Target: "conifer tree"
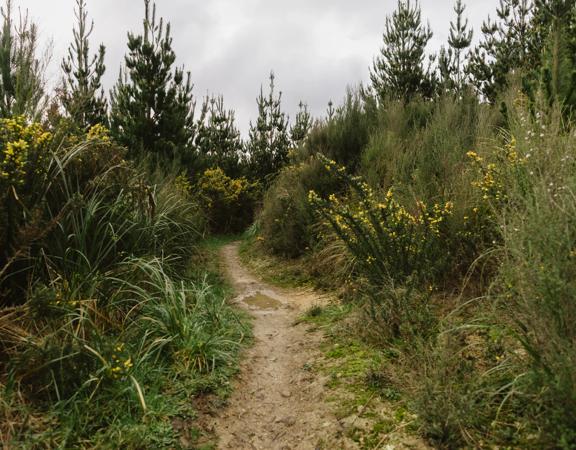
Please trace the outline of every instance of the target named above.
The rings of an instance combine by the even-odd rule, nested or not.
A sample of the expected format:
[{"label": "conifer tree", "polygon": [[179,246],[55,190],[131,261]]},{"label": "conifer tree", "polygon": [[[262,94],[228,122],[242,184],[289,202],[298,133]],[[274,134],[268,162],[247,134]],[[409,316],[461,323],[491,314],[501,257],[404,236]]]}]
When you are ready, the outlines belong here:
[{"label": "conifer tree", "polygon": [[259,114],[256,123],[250,123],[249,138],[247,147],[251,173],[254,179],[266,180],[275,175],[287,161],[290,142],[288,134],[288,118],[281,110],[281,91],[276,97],[275,88],[275,76],[271,72],[269,94],[265,97],[262,87],[257,101]]},{"label": "conifer tree", "polygon": [[456,16],[456,22],[451,22],[448,43],[449,47],[447,51],[444,47],[441,50],[439,60],[439,67],[442,83],[447,90],[455,90],[459,92],[462,90],[464,83],[464,64],[466,56],[465,52],[470,47],[473,36],[473,30],[468,30],[468,20],[463,17],[466,8],[461,0],[457,0],[454,9]]},{"label": "conifer tree", "polygon": [[29,20],[27,11],[21,16],[18,25],[13,22],[12,0],[6,0],[5,7],[1,8],[2,22],[0,33],[0,116],[5,117],[20,115],[24,115],[33,120],[39,120],[47,104],[47,98],[45,94],[45,81],[44,74],[48,58],[45,54],[42,58],[38,56],[38,35],[37,26]]},{"label": "conifer tree", "polygon": [[478,92],[491,102],[495,101],[497,95],[506,87],[508,74],[515,70],[524,70],[534,68],[539,62],[540,50],[534,38],[534,34],[531,30],[533,3],[529,0],[500,0],[500,4],[497,10],[497,20],[493,21],[489,18],[482,26],[482,40],[471,55],[467,69]]},{"label": "conifer tree", "polygon": [[217,97],[206,97],[203,103],[199,120],[196,126],[195,146],[204,167],[220,167],[226,175],[232,178],[238,178],[241,174],[243,158],[243,145],[239,131],[235,124],[234,110],[225,110],[223,96]]},{"label": "conifer tree", "polygon": [[145,15],[142,35],[128,34],[128,53],[125,58],[125,69],[121,70],[118,82],[112,93],[111,129],[116,139],[134,154],[146,152],[158,157],[179,158],[187,160],[190,156],[194,133],[194,107],[190,74],[180,68],[172,69],[176,56],[173,50],[169,23],[165,25],[163,19],[156,21],[156,7],[154,3],[150,8],[150,0],[145,0]]},{"label": "conifer tree", "polygon": [[290,129],[290,138],[294,146],[298,145],[305,140],[309,132],[312,125],[312,121],[310,113],[309,113],[307,104],[306,104],[301,101],[299,104],[299,110],[295,117],[294,125]]},{"label": "conifer tree", "polygon": [[541,0],[536,2],[534,18],[534,29],[539,39],[544,40],[544,48],[542,54],[541,84],[544,92],[550,103],[557,102],[561,103],[570,114],[576,107],[576,4],[569,0]]},{"label": "conifer tree", "polygon": [[379,54],[375,59],[370,74],[373,89],[380,99],[388,97],[400,99],[407,101],[418,94],[428,97],[433,96],[434,82],[430,67],[426,68],[424,63],[426,47],[432,37],[432,33],[429,26],[422,23],[420,4],[416,0],[414,4],[409,0],[399,0],[397,9],[391,16],[386,18],[383,40],[384,44]]},{"label": "conifer tree", "polygon": [[330,121],[334,118],[335,114],[334,104],[332,100],[329,100],[327,107],[326,116],[327,114],[327,120]]},{"label": "conifer tree", "polygon": [[73,41],[68,50],[68,55],[62,62],[62,69],[64,73],[61,101],[66,113],[80,128],[85,129],[99,123],[107,124],[107,103],[101,81],[105,71],[104,59],[105,55],[105,45],[100,45],[98,53],[90,57],[89,38],[94,28],[94,22],[88,23],[85,0],[78,0],[75,11],[77,26],[73,31]]}]

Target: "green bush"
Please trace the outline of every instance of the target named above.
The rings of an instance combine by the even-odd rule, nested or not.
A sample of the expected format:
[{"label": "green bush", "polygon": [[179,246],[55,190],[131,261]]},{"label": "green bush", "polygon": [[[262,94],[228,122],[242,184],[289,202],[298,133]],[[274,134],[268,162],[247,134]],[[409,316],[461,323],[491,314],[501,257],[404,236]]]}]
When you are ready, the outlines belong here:
[{"label": "green bush", "polygon": [[[64,448],[81,446],[89,442],[116,442],[112,434],[120,432],[126,448],[155,447],[162,438],[167,446],[177,440],[171,426],[151,431],[170,415],[183,410],[162,400],[169,382],[166,374],[181,374],[177,388],[191,392],[222,388],[247,333],[242,321],[225,301],[226,293],[200,280],[189,279],[190,260],[204,231],[204,217],[174,177],[150,173],[123,159],[124,151],[108,138],[106,130],[99,126],[92,128],[85,137],[43,133],[41,125],[28,125],[21,119],[1,123],[9,151],[1,162],[8,194],[1,198],[3,206],[12,201],[13,211],[2,210],[1,236],[13,244],[4,248],[0,268],[0,379],[5,390],[0,410],[0,435],[8,445],[27,448],[50,442]],[[146,414],[151,435],[144,438],[135,431]],[[29,416],[39,417],[37,424],[28,426]],[[23,430],[15,435],[9,424],[15,424]],[[32,158],[38,151],[43,157]],[[57,135],[61,141],[52,144]],[[8,143],[17,142],[17,149]]]},{"label": "green bush", "polygon": [[273,253],[292,258],[302,255],[316,242],[316,233],[314,229],[315,220],[307,201],[308,191],[313,190],[326,194],[339,190],[339,183],[335,178],[325,171],[321,162],[315,156],[290,165],[283,169],[264,197],[263,206],[258,218],[263,245]]},{"label": "green bush", "polygon": [[237,232],[242,231],[253,221],[254,215],[255,202],[259,192],[259,184],[250,182],[245,178],[231,179],[219,168],[213,168],[205,171],[198,181],[195,193],[207,214],[210,228],[215,232]]},{"label": "green bush", "polygon": [[371,108],[367,105],[359,92],[349,91],[342,106],[336,109],[333,116],[313,127],[306,139],[301,152],[309,158],[320,153],[353,171],[357,168],[361,160],[362,152],[368,143],[371,129],[373,125],[374,119]]},{"label": "green bush", "polygon": [[515,387],[519,395],[529,399],[529,406],[523,418],[534,435],[535,445],[543,447],[572,448],[576,445],[576,377],[574,373],[576,349],[576,293],[574,256],[576,247],[576,202],[574,196],[576,188],[576,161],[572,155],[576,140],[571,129],[565,130],[560,108],[550,110],[543,108],[533,116],[526,107],[523,98],[518,97],[511,112],[511,134],[516,137],[515,151],[522,162],[521,170],[507,171],[503,174],[506,191],[506,206],[497,218],[502,232],[502,249],[504,253],[498,284],[499,304],[511,333],[516,337],[524,352],[527,367]]}]

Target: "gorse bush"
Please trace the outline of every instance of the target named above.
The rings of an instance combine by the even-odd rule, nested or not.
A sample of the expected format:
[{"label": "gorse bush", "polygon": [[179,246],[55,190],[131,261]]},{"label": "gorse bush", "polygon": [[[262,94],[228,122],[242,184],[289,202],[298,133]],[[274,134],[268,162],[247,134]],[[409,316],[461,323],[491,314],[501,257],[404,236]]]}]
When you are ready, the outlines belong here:
[{"label": "gorse bush", "polygon": [[236,232],[244,230],[253,219],[253,210],[256,198],[259,192],[259,185],[244,178],[233,179],[229,177],[219,168],[206,169],[197,184],[196,194],[208,216],[209,224],[212,230],[216,232]]},{"label": "gorse bush", "polygon": [[394,199],[392,190],[388,191],[380,201],[373,190],[360,178],[348,175],[345,168],[325,158],[326,169],[342,179],[358,198],[357,205],[353,201],[343,202],[333,194],[327,199],[323,199],[314,192],[310,192],[309,200],[316,209],[332,226],[338,235],[349,247],[356,260],[356,264],[373,285],[381,285],[390,278],[400,283],[413,276],[423,277],[421,281],[433,280],[435,272],[442,269],[441,253],[445,221],[451,214],[453,204],[438,205],[428,208],[423,202],[417,202],[415,214],[410,213]]},{"label": "gorse bush", "polygon": [[447,230],[445,224],[452,211],[452,204],[436,205],[429,209],[423,202],[416,203],[417,213],[410,213],[394,199],[393,191],[389,190],[382,199],[378,199],[374,191],[360,178],[348,175],[345,168],[323,157],[326,169],[350,187],[353,198],[343,201],[333,194],[324,200],[313,191],[309,192],[309,201],[322,218],[331,225],[338,237],[345,243],[353,257],[355,269],[360,276],[367,278],[370,288],[368,295],[370,302],[368,313],[393,337],[397,338],[404,334],[405,325],[410,325],[410,332],[424,332],[426,323],[431,324],[425,299],[420,297],[414,289],[434,282],[446,263],[448,256],[443,245]]},{"label": "gorse bush", "polygon": [[2,251],[0,255],[0,266],[5,265],[15,245],[22,227],[28,216],[36,213],[34,207],[41,192],[47,173],[48,166],[47,161],[52,135],[44,130],[39,124],[28,124],[24,116],[11,119],[0,119],[0,143],[2,150],[0,154],[0,199],[2,212],[0,216],[0,237],[2,244]]}]

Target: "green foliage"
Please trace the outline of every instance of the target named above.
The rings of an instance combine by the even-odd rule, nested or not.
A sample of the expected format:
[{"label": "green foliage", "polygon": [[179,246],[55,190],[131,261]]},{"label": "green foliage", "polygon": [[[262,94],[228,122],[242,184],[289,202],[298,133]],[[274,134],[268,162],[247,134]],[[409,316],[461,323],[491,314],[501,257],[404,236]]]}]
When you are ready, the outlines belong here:
[{"label": "green foliage", "polygon": [[298,163],[292,164],[283,169],[264,197],[263,207],[258,217],[262,242],[266,248],[276,254],[293,258],[302,255],[315,241],[315,234],[313,230],[314,218],[307,203],[307,195],[311,189],[326,195],[338,188],[335,179],[323,169],[322,163],[316,158],[311,158]]},{"label": "green foliage", "polygon": [[472,83],[480,94],[491,102],[495,102],[498,95],[504,92],[508,84],[507,79],[509,74],[514,70],[529,71],[539,63],[540,48],[541,42],[530,32],[533,10],[533,4],[531,0],[502,0],[497,10],[497,20],[493,22],[489,18],[482,26],[482,40],[474,50],[469,61],[468,70],[472,78]]},{"label": "green foliage", "polygon": [[275,76],[271,72],[270,77],[270,93],[265,98],[262,88],[257,100],[258,108],[258,117],[255,124],[250,123],[249,138],[247,145],[247,150],[251,177],[256,180],[266,181],[274,177],[288,160],[288,154],[290,142],[288,132],[288,118],[281,110],[281,91],[276,98],[275,89]]},{"label": "green foliage", "polygon": [[[548,34],[543,50],[541,83],[546,97],[550,104],[557,102],[565,107],[567,112],[571,113],[576,105],[576,59],[575,55],[576,47],[576,40],[573,36],[576,24],[576,7],[567,2],[551,2],[551,4],[545,4],[539,7],[547,10],[546,19],[550,22],[547,27]],[[541,28],[546,25],[541,23]]]},{"label": "green foliage", "polygon": [[44,72],[47,64],[46,57],[38,56],[38,27],[29,20],[28,13],[21,15],[19,23],[15,25],[14,20],[11,0],[6,0],[5,7],[1,8],[2,20],[2,27],[0,35],[0,113],[4,118],[15,116],[24,115],[36,121],[40,120],[46,104]]},{"label": "green foliage", "polygon": [[105,55],[105,45],[100,45],[98,53],[92,57],[89,56],[89,38],[93,31],[95,24],[87,22],[86,0],[77,0],[76,18],[78,27],[73,30],[74,41],[69,48],[67,58],[62,61],[62,68],[65,75],[61,97],[61,101],[65,111],[70,120],[82,130],[86,130],[97,124],[107,124],[107,103],[101,81],[105,71],[104,59]]},{"label": "green foliage", "polygon": [[308,106],[301,101],[299,104],[299,110],[297,114],[294,123],[290,129],[290,138],[294,146],[300,145],[305,139],[308,135],[312,126],[312,121],[311,116],[308,110]]},{"label": "green foliage", "polygon": [[128,34],[128,46],[129,52],[125,58],[125,66],[112,93],[111,128],[113,135],[118,142],[128,148],[131,155],[151,154],[154,158],[183,159],[188,164],[194,132],[192,92],[192,86],[189,73],[185,74],[183,69],[172,69],[176,56],[173,50],[169,24],[165,25],[162,19],[156,21],[156,8],[154,4],[150,9],[150,0],[145,0],[144,28],[142,35]]},{"label": "green foliage", "polygon": [[434,89],[434,81],[430,69],[424,66],[426,47],[432,37],[432,33],[429,27],[423,25],[419,3],[412,4],[410,0],[399,0],[396,11],[391,16],[386,18],[385,29],[383,36],[383,47],[374,61],[370,76],[373,88],[378,97],[382,100],[389,98],[400,99],[407,101],[417,95],[428,97],[432,96]]},{"label": "green foliage", "polygon": [[[203,228],[197,205],[180,194],[169,176],[157,187],[144,182],[149,176],[122,160],[122,153],[101,126],[93,127],[82,141],[49,152],[51,136],[38,125],[28,125],[22,120],[7,119],[1,131],[6,143],[25,142],[30,155],[41,150],[45,157],[36,161],[34,198],[18,180],[28,173],[28,157],[17,159],[25,165],[3,165],[11,190],[24,208],[15,245],[9,248],[0,267],[0,289],[3,307],[0,311],[0,367],[3,381],[8,373],[13,387],[4,396],[12,403],[1,413],[23,428],[19,435],[0,425],[5,441],[17,446],[30,446],[36,434],[66,447],[115,441],[113,435],[120,432],[127,448],[177,441],[176,432],[164,421],[184,412],[183,407],[159,400],[174,386],[174,374],[182,374],[171,397],[186,396],[202,391],[222,389],[248,331],[226,302],[226,292],[203,281],[184,277]],[[39,428],[27,427],[25,407],[34,415],[50,420],[50,427],[39,421]]]},{"label": "green foliage", "polygon": [[148,282],[133,290],[141,297],[144,305],[142,315],[137,324],[139,331],[146,339],[146,356],[154,358],[169,358],[184,372],[193,371],[203,373],[212,372],[232,362],[247,331],[242,328],[237,314],[226,305],[226,298],[220,295],[206,282],[194,285],[175,282],[162,269],[162,265],[158,262],[146,263],[141,263],[141,268],[147,275]]},{"label": "green foliage", "polygon": [[424,276],[424,280],[442,267],[441,250],[445,228],[443,224],[451,214],[453,205],[449,203],[428,208],[423,202],[417,202],[416,213],[410,213],[394,199],[393,193],[390,189],[382,199],[378,199],[376,195],[362,179],[348,175],[344,167],[338,167],[334,161],[324,160],[327,169],[349,186],[358,198],[357,205],[352,199],[345,202],[332,195],[327,199],[323,199],[314,192],[310,192],[310,201],[315,208],[331,225],[342,240],[347,244],[355,258],[357,266],[373,285],[380,286],[384,284],[390,279],[401,282],[412,276]]},{"label": "green foliage", "polygon": [[519,101],[516,110],[517,119],[512,126],[512,132],[518,135],[517,153],[523,160],[523,170],[507,172],[505,179],[508,199],[506,208],[498,218],[502,233],[504,255],[498,284],[500,288],[497,294],[502,310],[507,314],[509,331],[516,337],[524,352],[526,366],[515,388],[519,395],[529,399],[530,405],[523,418],[534,433],[535,445],[542,447],[571,448],[576,442],[574,411],[576,396],[576,380],[573,373],[576,336],[573,331],[576,318],[573,299],[575,295],[573,255],[576,243],[573,224],[576,205],[572,193],[575,187],[573,149],[574,137],[572,132],[565,133],[559,107],[549,110],[541,110],[537,118],[532,118],[523,103]]},{"label": "green foliage", "polygon": [[206,170],[200,178],[197,184],[196,193],[202,205],[208,216],[209,224],[212,230],[216,232],[237,232],[242,231],[253,221],[255,199],[259,193],[259,184],[250,182],[245,178],[232,179],[219,168]]},{"label": "green foliage", "polygon": [[[324,200],[311,190],[309,197],[312,206],[332,227],[338,236],[347,246],[354,259],[355,269],[361,277],[365,277],[373,290],[369,298],[371,302],[369,310],[374,319],[384,322],[385,330],[394,338],[400,337],[407,318],[409,318],[412,330],[419,328],[424,331],[422,324],[426,323],[415,303],[426,304],[419,299],[414,298],[412,291],[414,287],[422,287],[426,282],[431,283],[444,267],[448,254],[443,250],[447,234],[446,220],[452,213],[452,204],[436,205],[429,209],[423,202],[417,202],[417,213],[410,213],[394,199],[391,190],[380,200],[361,178],[349,176],[343,167],[339,167],[332,161],[324,160],[327,169],[351,188],[358,200],[342,200],[333,195]],[[409,285],[406,290],[394,288],[398,286]]]},{"label": "green foliage", "polygon": [[450,22],[450,31],[448,41],[449,49],[442,48],[439,56],[438,67],[440,74],[440,81],[446,90],[451,91],[461,92],[465,83],[465,76],[464,71],[467,55],[466,51],[471,45],[473,35],[473,31],[468,29],[468,20],[463,18],[465,7],[461,0],[457,0],[454,9],[456,16],[456,22]]},{"label": "green foliage", "polygon": [[442,96],[433,104],[422,101],[415,101],[405,106],[400,102],[391,102],[379,112],[378,125],[370,135],[370,141],[362,155],[361,172],[372,186],[387,189],[393,186],[401,193],[409,197],[413,194],[429,202],[452,199],[457,191],[462,191],[463,180],[462,169],[466,161],[466,149],[473,149],[480,140],[493,138],[494,115],[471,95],[464,94],[461,99],[456,99],[448,95]]},{"label": "green foliage", "polygon": [[0,119],[0,143],[2,150],[0,154],[0,212],[0,241],[2,245],[0,253],[0,267],[4,267],[16,254],[23,253],[25,248],[39,231],[33,227],[25,228],[25,224],[31,224],[39,215],[37,208],[42,201],[42,195],[46,185],[46,180],[51,170],[48,162],[52,136],[49,132],[45,132],[39,124],[27,124],[23,116],[12,119]]},{"label": "green foliage", "polygon": [[362,151],[368,142],[371,129],[373,122],[369,107],[364,100],[359,92],[348,90],[343,105],[332,111],[329,118],[323,123],[318,123],[311,129],[301,150],[303,154],[312,157],[320,153],[354,171],[361,159]]},{"label": "green foliage", "polygon": [[241,176],[244,168],[245,158],[243,145],[240,134],[235,124],[234,111],[225,109],[222,96],[215,98],[205,98],[197,125],[195,140],[195,149],[198,153],[198,158],[202,161],[198,164],[206,168],[213,168],[220,167],[228,177],[236,178]]}]

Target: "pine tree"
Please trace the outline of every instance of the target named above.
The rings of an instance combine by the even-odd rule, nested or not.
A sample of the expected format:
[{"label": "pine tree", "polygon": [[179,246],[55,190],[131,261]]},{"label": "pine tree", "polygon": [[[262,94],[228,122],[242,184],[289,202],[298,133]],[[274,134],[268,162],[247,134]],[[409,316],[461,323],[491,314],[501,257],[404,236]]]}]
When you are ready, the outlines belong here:
[{"label": "pine tree", "polygon": [[466,56],[465,51],[470,47],[473,36],[473,30],[468,30],[468,20],[463,18],[463,15],[466,7],[462,4],[462,0],[457,0],[454,9],[456,16],[456,22],[451,22],[448,43],[449,47],[448,50],[442,47],[439,58],[439,67],[442,83],[450,91],[455,90],[460,93],[464,85],[464,64]]},{"label": "pine tree", "polygon": [[568,113],[572,113],[576,107],[576,6],[572,0],[541,0],[536,2],[534,18],[534,29],[539,38],[543,40],[544,44],[541,68],[541,85],[550,103],[557,102],[563,105]]},{"label": "pine tree", "polygon": [[307,104],[306,104],[301,101],[299,104],[299,110],[295,117],[295,121],[294,125],[290,129],[290,138],[294,146],[297,146],[304,141],[308,134],[311,128],[312,124],[311,114],[309,113]]},{"label": "pine tree", "polygon": [[374,61],[370,74],[373,89],[380,99],[384,99],[388,97],[400,99],[407,101],[419,94],[429,98],[433,95],[434,87],[434,80],[429,67],[425,68],[424,64],[426,47],[432,37],[432,33],[429,26],[423,26],[419,3],[412,4],[410,0],[399,0],[397,9],[391,16],[386,18],[385,29],[383,36],[384,44],[379,54]]},{"label": "pine tree", "polygon": [[128,53],[125,58],[125,69],[121,70],[118,82],[112,93],[111,129],[116,139],[128,148],[132,154],[150,153],[156,157],[181,158],[187,161],[190,157],[194,133],[194,107],[190,74],[179,68],[172,70],[176,57],[173,50],[169,23],[165,25],[163,19],[156,21],[156,7],[154,3],[150,9],[150,0],[145,0],[145,15],[142,35],[128,34]]},{"label": "pine tree", "polygon": [[470,58],[467,70],[471,77],[472,82],[478,92],[491,102],[495,101],[498,94],[506,87],[508,74],[516,70],[522,71],[529,70],[539,63],[540,50],[531,30],[533,3],[529,0],[500,0],[500,4],[497,10],[497,20],[493,22],[489,17],[482,27],[482,40],[474,50]]},{"label": "pine tree", "polygon": [[218,97],[206,97],[203,103],[199,120],[196,126],[195,147],[202,161],[204,168],[220,167],[226,175],[232,178],[237,178],[242,175],[243,151],[243,145],[239,131],[235,124],[234,110],[225,110],[223,96]]},{"label": "pine tree", "polygon": [[85,0],[77,0],[77,7],[75,11],[77,26],[73,31],[74,40],[68,50],[68,55],[62,62],[62,69],[64,73],[61,101],[66,113],[76,125],[83,129],[88,128],[96,124],[107,124],[107,103],[101,81],[105,71],[104,59],[105,55],[105,45],[100,45],[98,52],[93,57],[89,57],[89,38],[94,28],[94,22],[88,24]]},{"label": "pine tree", "polygon": [[328,122],[332,120],[333,119],[335,115],[335,111],[334,104],[332,100],[329,100],[327,107],[326,115],[327,119]]},{"label": "pine tree", "polygon": [[280,169],[287,161],[290,142],[288,134],[288,118],[281,110],[281,91],[276,97],[275,90],[275,75],[270,73],[270,90],[268,96],[264,96],[262,87],[257,101],[259,114],[256,124],[250,123],[249,138],[247,147],[252,177],[256,179],[266,180],[277,174]]},{"label": "pine tree", "polygon": [[2,26],[0,32],[0,116],[5,117],[24,115],[33,120],[39,120],[47,104],[47,98],[45,94],[45,81],[44,74],[46,66],[47,57],[38,58],[38,35],[37,26],[29,20],[27,11],[21,18],[17,26],[13,23],[11,0],[6,0],[5,7],[0,9],[2,17]]}]

